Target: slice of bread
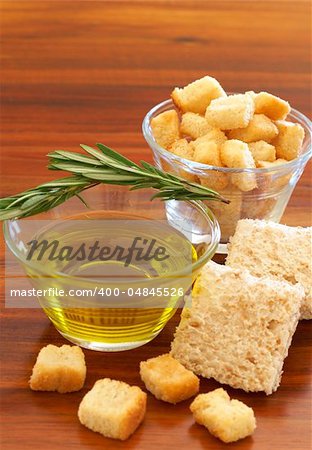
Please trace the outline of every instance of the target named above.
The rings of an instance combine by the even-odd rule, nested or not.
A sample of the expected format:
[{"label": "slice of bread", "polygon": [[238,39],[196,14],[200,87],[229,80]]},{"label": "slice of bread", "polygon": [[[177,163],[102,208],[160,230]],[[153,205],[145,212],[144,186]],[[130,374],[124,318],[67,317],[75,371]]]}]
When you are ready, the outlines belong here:
[{"label": "slice of bread", "polygon": [[187,399],[198,393],[199,387],[199,381],[198,377],[188,370],[180,363],[167,353],[154,358],[149,359],[140,363],[140,376],[146,387],[156,398],[174,404]]},{"label": "slice of bread", "polygon": [[312,319],[312,306],[311,279],[312,269],[311,265],[312,257],[312,227],[290,227],[285,225],[259,220],[243,219],[238,222],[234,236],[232,237],[228,246],[229,251],[226,264],[232,267],[237,268],[242,267],[248,269],[254,276],[272,276],[280,279],[284,279],[293,284],[298,283],[302,284],[305,290],[305,299],[302,305],[301,312],[301,319]]},{"label": "slice of bread", "polygon": [[176,331],[170,354],[187,368],[197,374],[248,391],[264,391],[268,396],[279,387],[282,371],[283,363],[287,355],[291,340],[299,319],[300,308],[304,293],[302,286],[268,278],[258,278],[251,275],[248,271],[224,266],[209,262],[203,269],[194,285],[191,308],[184,308],[181,321]]},{"label": "slice of bread", "polygon": [[83,398],[79,406],[78,415],[80,422],[88,428],[107,437],[116,439],[125,440],[134,432],[143,420],[146,412],[146,399],[147,395],[138,387],[129,385],[120,381],[105,378],[97,381],[92,388]]},{"label": "slice of bread", "polygon": [[84,385],[86,374],[86,368],[84,354],[80,347],[65,345],[59,347],[52,345],[48,345],[41,349],[36,360],[29,383],[32,390],[41,391],[56,391],[60,393],[72,392],[80,390]]},{"label": "slice of bread", "polygon": [[209,431],[213,435],[226,443],[233,442],[246,437],[252,434],[256,427],[256,422],[253,410],[242,402],[234,399],[232,401],[224,389],[220,388],[205,394],[201,394],[197,396],[190,406],[190,409],[193,414],[195,421],[201,425],[204,425]]}]

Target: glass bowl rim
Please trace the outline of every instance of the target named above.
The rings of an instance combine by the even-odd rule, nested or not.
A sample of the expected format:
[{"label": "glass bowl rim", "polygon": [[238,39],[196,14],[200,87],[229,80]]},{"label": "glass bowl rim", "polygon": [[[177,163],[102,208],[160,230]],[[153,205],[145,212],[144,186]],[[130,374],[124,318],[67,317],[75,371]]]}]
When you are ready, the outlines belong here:
[{"label": "glass bowl rim", "polygon": [[[209,224],[210,227],[211,241],[202,256],[187,266],[183,269],[166,275],[161,275],[152,279],[152,280],[159,279],[159,280],[173,277],[181,277],[192,273],[205,264],[214,256],[219,244],[221,236],[220,226],[215,216],[208,206],[206,206],[201,200],[183,200],[183,202],[189,204],[197,210],[205,219]],[[28,267],[33,268],[41,274],[45,274],[45,272],[41,265],[25,260],[24,256],[17,247],[11,238],[9,231],[9,224],[24,219],[11,219],[3,222],[3,230],[5,243],[13,254],[20,262]],[[58,271],[50,271],[49,275],[55,275],[63,278],[67,280],[82,281],[92,284],[100,281],[96,280],[92,280],[82,277],[74,276]],[[137,280],[127,280],[127,284],[137,283]],[[142,216],[143,220],[148,218]],[[148,219],[150,220],[159,220],[157,219]],[[151,280],[150,278],[143,281]]]},{"label": "glass bowl rim", "polygon": [[299,119],[301,124],[305,126],[305,135],[302,152],[298,157],[286,163],[266,168],[228,168],[199,163],[180,157],[162,147],[155,141],[150,128],[150,120],[157,111],[166,107],[165,111],[170,107],[176,108],[171,98],[163,101],[151,108],[145,116],[142,123],[142,129],[143,135],[150,148],[155,150],[163,156],[167,158],[181,163],[189,169],[196,173],[202,174],[202,171],[212,170],[227,173],[254,173],[258,174],[274,172],[274,173],[288,169],[293,169],[306,163],[312,157],[312,124],[309,118],[294,108],[291,108],[290,115]]}]

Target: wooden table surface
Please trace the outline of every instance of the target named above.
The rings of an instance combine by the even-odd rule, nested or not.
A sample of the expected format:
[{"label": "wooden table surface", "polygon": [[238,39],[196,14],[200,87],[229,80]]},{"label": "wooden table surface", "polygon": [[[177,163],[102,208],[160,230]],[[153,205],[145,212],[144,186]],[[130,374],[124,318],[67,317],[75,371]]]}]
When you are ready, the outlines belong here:
[{"label": "wooden table surface", "polygon": [[[145,113],[152,106],[167,97],[172,87],[183,85],[206,74],[214,75],[228,91],[267,90],[289,100],[294,107],[309,115],[310,23],[310,4],[304,1],[227,1],[11,1],[1,1],[2,62],[1,67],[1,196],[9,195],[53,178],[46,168],[46,153],[57,148],[76,149],[79,143],[93,144],[100,141],[136,159],[152,159],[141,133],[141,122]],[[5,309],[3,305],[1,312],[1,450],[16,450],[42,448],[48,450],[61,448],[72,449],[220,449],[226,447],[193,421],[188,409],[189,400],[173,407],[148,396],[148,408],[145,422],[126,443],[109,440],[81,426],[77,418],[77,407],[82,397],[98,378],[111,377],[141,386],[137,365],[142,360],[168,351],[174,328],[178,321],[179,312],[156,339],[148,345],[129,352],[106,354],[85,351],[88,370],[86,385],[83,391],[74,394],[36,393],[30,391],[27,382],[38,350],[47,343],[64,344],[65,340],[58,334],[41,310]],[[281,388],[273,395],[250,394],[230,389],[228,393],[254,407],[258,425],[255,435],[233,445],[236,449],[268,450],[309,449],[311,440],[311,323],[304,321],[299,324],[285,365]],[[298,183],[282,221],[291,225],[311,225],[310,203],[311,197],[311,164]],[[219,385],[213,381],[201,380],[201,391],[205,392]]]}]

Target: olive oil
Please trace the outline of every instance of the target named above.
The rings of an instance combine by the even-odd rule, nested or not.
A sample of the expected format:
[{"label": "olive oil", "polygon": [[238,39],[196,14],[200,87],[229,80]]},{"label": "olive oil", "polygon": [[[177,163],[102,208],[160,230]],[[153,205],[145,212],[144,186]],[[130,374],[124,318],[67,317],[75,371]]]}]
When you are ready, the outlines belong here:
[{"label": "olive oil", "polygon": [[155,337],[174,314],[178,303],[192,284],[191,264],[197,259],[196,251],[187,237],[164,221],[146,220],[138,217],[103,211],[77,215],[61,221],[54,221],[34,236],[31,255],[31,263],[25,269],[36,289],[46,290],[46,295],[39,299],[44,310],[59,332],[71,341],[85,347],[97,350],[122,350],[139,346]]}]

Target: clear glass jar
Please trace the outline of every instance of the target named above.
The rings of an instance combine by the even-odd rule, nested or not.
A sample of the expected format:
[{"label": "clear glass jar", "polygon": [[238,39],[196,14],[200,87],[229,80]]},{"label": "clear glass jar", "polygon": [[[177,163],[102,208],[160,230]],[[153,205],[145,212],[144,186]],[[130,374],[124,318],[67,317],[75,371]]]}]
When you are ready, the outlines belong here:
[{"label": "clear glass jar", "polygon": [[[305,116],[292,108],[287,120],[301,124],[306,132],[301,153],[299,157],[287,163],[268,168],[238,169],[212,166],[199,163],[179,157],[158,145],[153,136],[152,130],[150,125],[152,118],[167,110],[175,108],[172,100],[167,100],[152,108],[144,118],[142,126],[143,134],[153,153],[156,165],[166,171],[183,177],[188,180],[201,183],[209,187],[211,181],[215,185],[216,176],[222,180],[222,188],[217,190],[225,197],[231,201],[229,205],[217,202],[206,201],[205,204],[213,211],[219,222],[221,230],[221,244],[218,250],[226,252],[226,244],[235,231],[237,220],[245,218],[262,219],[279,222],[282,216],[291,195],[311,155],[312,150],[311,143],[311,121]],[[233,177],[242,177],[253,179],[256,187],[252,190],[243,192],[232,184]]]}]

